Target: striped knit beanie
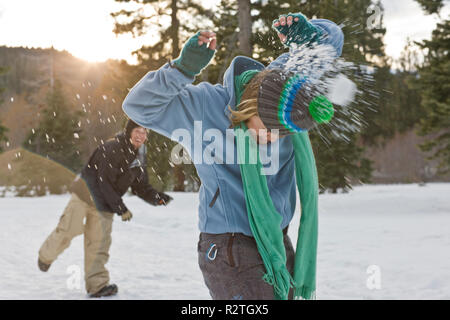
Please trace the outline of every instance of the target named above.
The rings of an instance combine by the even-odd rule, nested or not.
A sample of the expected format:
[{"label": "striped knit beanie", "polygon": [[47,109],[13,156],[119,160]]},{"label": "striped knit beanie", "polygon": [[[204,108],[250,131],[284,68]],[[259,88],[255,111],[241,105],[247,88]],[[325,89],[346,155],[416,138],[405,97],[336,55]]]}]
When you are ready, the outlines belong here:
[{"label": "striped knit beanie", "polygon": [[126,124],[125,129],[125,134],[127,138],[131,138],[131,132],[136,128],[141,126],[133,121],[134,120],[129,119]]},{"label": "striped knit beanie", "polygon": [[278,129],[280,135],[287,135],[310,130],[317,124],[327,123],[333,118],[334,112],[334,108],[331,102],[324,96],[315,91],[309,83],[306,78],[298,74],[288,73],[280,69],[272,69],[264,78],[261,84],[258,95],[258,112],[260,117],[264,124],[269,130]]}]

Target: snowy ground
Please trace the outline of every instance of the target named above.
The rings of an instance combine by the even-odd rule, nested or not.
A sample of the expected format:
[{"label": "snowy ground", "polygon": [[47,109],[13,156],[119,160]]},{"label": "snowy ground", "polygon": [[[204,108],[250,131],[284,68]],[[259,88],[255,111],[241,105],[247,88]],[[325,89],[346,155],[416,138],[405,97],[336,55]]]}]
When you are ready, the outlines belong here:
[{"label": "snowy ground", "polygon": [[[357,187],[352,193],[335,195],[328,194],[320,196],[320,212],[318,266],[318,299],[450,299],[450,184],[431,184],[425,187],[415,185],[371,186]],[[196,208],[198,203],[197,195],[173,193],[175,201],[166,208],[157,208],[149,206],[136,197],[126,197],[125,201],[135,215],[131,223],[125,223],[116,217],[113,228],[113,241],[109,265],[112,281],[119,285],[119,295],[114,299],[209,299],[209,293],[204,284],[197,262],[196,246],[198,237]],[[69,199],[69,195],[38,198],[0,198],[0,299],[87,299],[84,289],[82,237],[76,238],[71,245],[52,266],[48,273],[39,272],[36,264],[38,248],[56,225],[60,215]],[[290,235],[295,245],[299,218],[298,212],[290,229]]]}]

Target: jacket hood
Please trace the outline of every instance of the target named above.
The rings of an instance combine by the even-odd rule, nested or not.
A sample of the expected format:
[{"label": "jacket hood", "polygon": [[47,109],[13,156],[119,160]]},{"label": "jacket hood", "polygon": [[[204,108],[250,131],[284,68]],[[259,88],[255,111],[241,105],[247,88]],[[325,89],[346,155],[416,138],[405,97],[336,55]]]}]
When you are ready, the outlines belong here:
[{"label": "jacket hood", "polygon": [[226,71],[224,75],[224,80],[223,85],[229,95],[230,99],[224,110],[225,114],[229,116],[231,112],[227,109],[229,105],[234,111],[236,106],[235,85],[235,77],[238,76],[244,72],[250,70],[264,70],[265,66],[261,63],[251,58],[243,56],[236,56],[232,61],[230,65]]}]

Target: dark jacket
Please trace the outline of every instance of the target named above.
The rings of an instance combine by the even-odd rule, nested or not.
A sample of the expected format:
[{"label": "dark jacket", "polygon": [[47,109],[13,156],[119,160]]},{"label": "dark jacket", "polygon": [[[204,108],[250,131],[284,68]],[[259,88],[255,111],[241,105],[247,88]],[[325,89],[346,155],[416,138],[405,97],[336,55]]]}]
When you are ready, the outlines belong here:
[{"label": "dark jacket", "polygon": [[88,162],[71,186],[71,191],[78,195],[78,197],[90,205],[94,205],[98,210],[116,213],[120,215],[124,213],[128,210],[123,202],[122,197],[131,186],[133,193],[152,205],[158,205],[161,197],[168,197],[163,193],[159,193],[148,183],[148,179],[144,156],[144,162],[137,166],[130,169],[130,165],[136,159],[138,152],[127,138],[124,133],[119,133],[114,138],[107,141],[96,149],[91,156]]}]

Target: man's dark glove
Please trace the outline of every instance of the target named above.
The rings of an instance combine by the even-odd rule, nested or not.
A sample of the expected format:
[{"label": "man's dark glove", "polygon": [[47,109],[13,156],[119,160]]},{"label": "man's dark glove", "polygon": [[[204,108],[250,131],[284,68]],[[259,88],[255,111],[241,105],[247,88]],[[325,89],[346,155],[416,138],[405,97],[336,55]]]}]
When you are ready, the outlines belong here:
[{"label": "man's dark glove", "polygon": [[173,200],[173,198],[166,194],[161,192],[162,193],[158,193],[158,196],[159,198],[157,202],[157,205],[162,205],[166,206],[169,202]]}]

